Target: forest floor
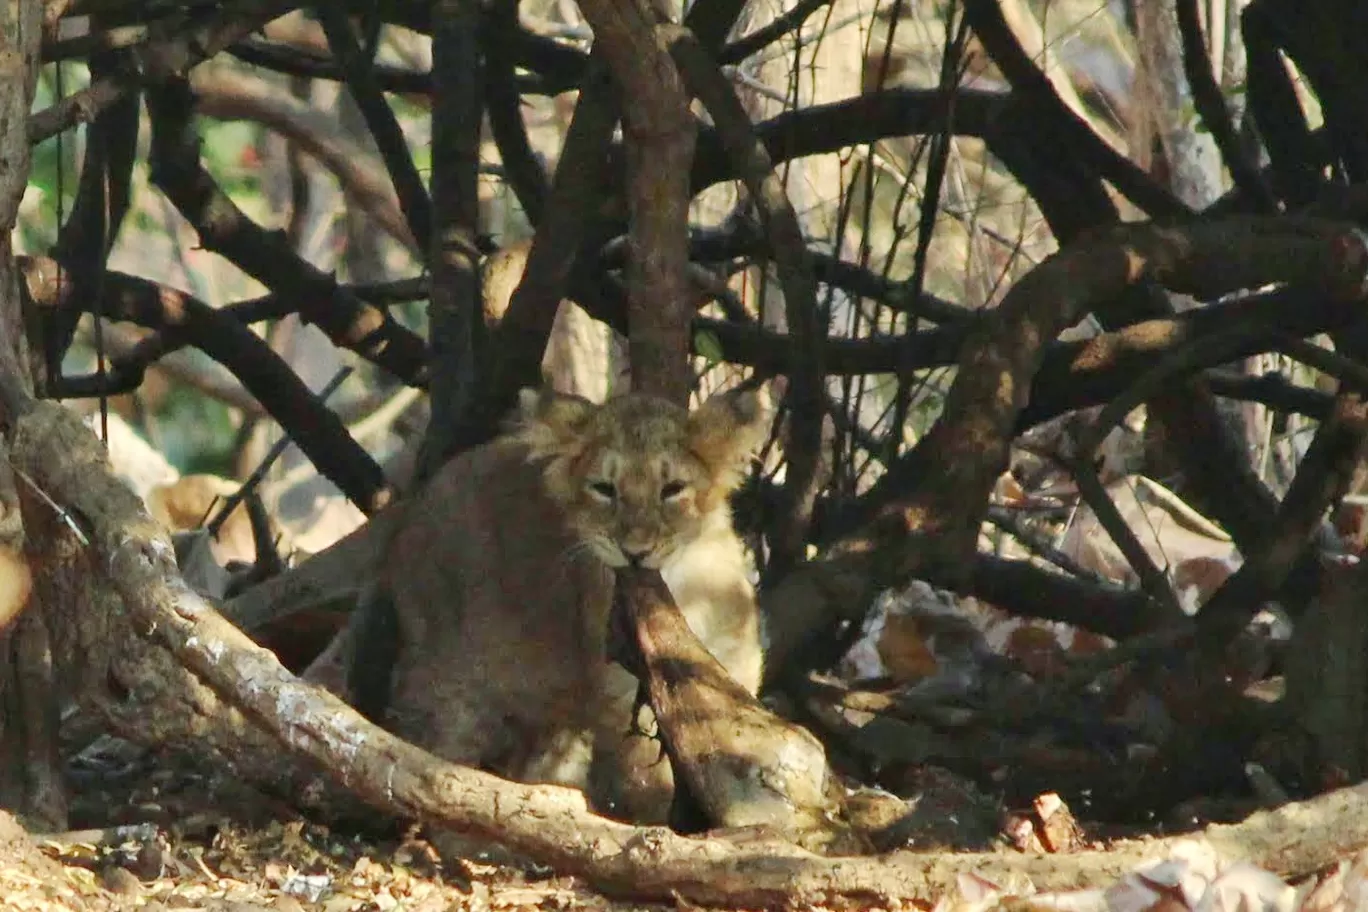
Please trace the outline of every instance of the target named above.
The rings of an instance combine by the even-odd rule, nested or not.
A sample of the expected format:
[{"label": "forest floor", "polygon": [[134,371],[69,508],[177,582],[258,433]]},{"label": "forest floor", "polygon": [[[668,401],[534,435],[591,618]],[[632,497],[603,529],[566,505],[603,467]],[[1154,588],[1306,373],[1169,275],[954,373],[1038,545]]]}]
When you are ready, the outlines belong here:
[{"label": "forest floor", "polygon": [[[694,912],[700,908],[684,900],[655,905],[617,901],[600,896],[582,880],[529,866],[513,867],[465,860],[445,861],[415,830],[385,838],[332,830],[303,818],[293,807],[182,755],[146,749],[103,735],[68,761],[69,830],[61,833],[27,832],[16,819],[0,810],[0,910],[106,912],[185,909],[350,912],[494,910],[648,910]],[[1368,851],[1357,852],[1359,826],[1342,834],[1328,830],[1329,817],[1302,815],[1286,823],[1338,847],[1342,861],[1295,888],[1254,865],[1195,851],[1141,852],[1152,838],[1133,830],[1117,842],[1095,829],[1074,847],[1109,850],[1111,874],[1080,893],[1037,894],[1030,908],[1231,911],[1253,909],[1323,912],[1368,908]],[[981,877],[962,878],[937,909],[964,910],[1020,907]],[[1271,829],[1253,842],[1293,846],[1287,832]],[[1117,881],[1117,864],[1133,870]],[[842,910],[877,908],[863,903]],[[1005,847],[1004,859],[1021,854]]]},{"label": "forest floor", "polygon": [[668,908],[610,901],[588,889],[581,881],[542,871],[468,862],[444,863],[426,842],[414,836],[371,840],[337,833],[304,819],[290,807],[241,784],[176,757],[148,752],[106,737],[99,757],[86,750],[72,771],[71,831],[55,834],[27,833],[14,818],[0,811],[0,910],[111,912],[136,909],[207,909],[225,912],[322,910],[328,912],[407,910],[439,912],[473,909],[611,910],[615,912]]}]

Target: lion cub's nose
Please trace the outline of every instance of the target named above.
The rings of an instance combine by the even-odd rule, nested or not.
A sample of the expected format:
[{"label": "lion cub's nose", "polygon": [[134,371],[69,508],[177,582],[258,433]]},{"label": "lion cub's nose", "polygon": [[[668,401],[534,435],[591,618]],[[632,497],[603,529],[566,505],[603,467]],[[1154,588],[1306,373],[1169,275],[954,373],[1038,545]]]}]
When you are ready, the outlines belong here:
[{"label": "lion cub's nose", "polygon": [[643,562],[650,552],[650,547],[630,547],[626,545],[622,545],[621,550],[629,564],[634,567],[641,567]]}]

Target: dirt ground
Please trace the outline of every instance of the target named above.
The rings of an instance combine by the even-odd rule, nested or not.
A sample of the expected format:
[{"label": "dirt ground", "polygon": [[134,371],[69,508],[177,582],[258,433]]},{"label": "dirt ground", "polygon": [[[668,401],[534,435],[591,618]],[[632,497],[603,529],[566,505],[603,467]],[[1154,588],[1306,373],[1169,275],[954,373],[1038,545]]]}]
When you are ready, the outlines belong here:
[{"label": "dirt ground", "polygon": [[0,811],[0,910],[104,912],[108,910],[204,909],[239,912],[257,909],[342,911],[403,909],[430,912],[471,909],[638,910],[665,908],[610,902],[571,879],[542,872],[466,862],[445,866],[428,844],[415,836],[371,842],[305,821],[284,805],[228,779],[173,757],[159,756],[108,737],[73,761],[72,831],[58,834],[27,833],[15,818]]}]

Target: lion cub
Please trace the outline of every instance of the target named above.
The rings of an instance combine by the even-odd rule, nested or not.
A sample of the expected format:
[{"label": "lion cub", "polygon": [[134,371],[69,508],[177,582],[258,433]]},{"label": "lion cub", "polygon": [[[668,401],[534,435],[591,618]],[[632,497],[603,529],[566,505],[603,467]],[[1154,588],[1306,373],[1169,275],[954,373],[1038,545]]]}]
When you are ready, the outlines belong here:
[{"label": "lion cub", "polygon": [[645,823],[665,822],[672,793],[671,773],[654,740],[630,733],[637,680],[604,657],[615,568],[633,564],[659,570],[693,631],[736,680],[754,695],[762,674],[759,617],[743,547],[732,527],[728,499],[768,430],[768,418],[754,390],[715,395],[692,413],[660,399],[630,393],[598,405],[571,395],[523,390],[518,411],[504,436],[455,458],[411,499],[386,551],[377,583],[397,622],[398,651],[386,724],[398,734],[446,759],[519,780],[583,787],[599,811]]}]

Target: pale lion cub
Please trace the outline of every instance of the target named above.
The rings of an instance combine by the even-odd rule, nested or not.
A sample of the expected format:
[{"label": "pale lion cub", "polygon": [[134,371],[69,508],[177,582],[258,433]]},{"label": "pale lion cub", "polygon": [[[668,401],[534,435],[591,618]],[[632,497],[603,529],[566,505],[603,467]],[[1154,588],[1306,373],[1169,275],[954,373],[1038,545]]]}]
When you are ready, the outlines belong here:
[{"label": "pale lion cub", "polygon": [[628,734],[636,680],[604,657],[613,586],[612,568],[634,563],[659,570],[694,632],[738,682],[754,695],[762,679],[759,617],[743,548],[733,528],[727,499],[768,430],[768,418],[754,390],[715,395],[693,413],[656,398],[630,393],[598,406],[578,397],[525,390],[507,434],[452,461],[405,508],[381,566],[379,585],[397,620],[398,655],[387,722],[397,733],[445,758],[527,782],[551,782],[585,788],[599,810],[642,822],[664,822],[673,790],[669,769],[652,740]]}]

